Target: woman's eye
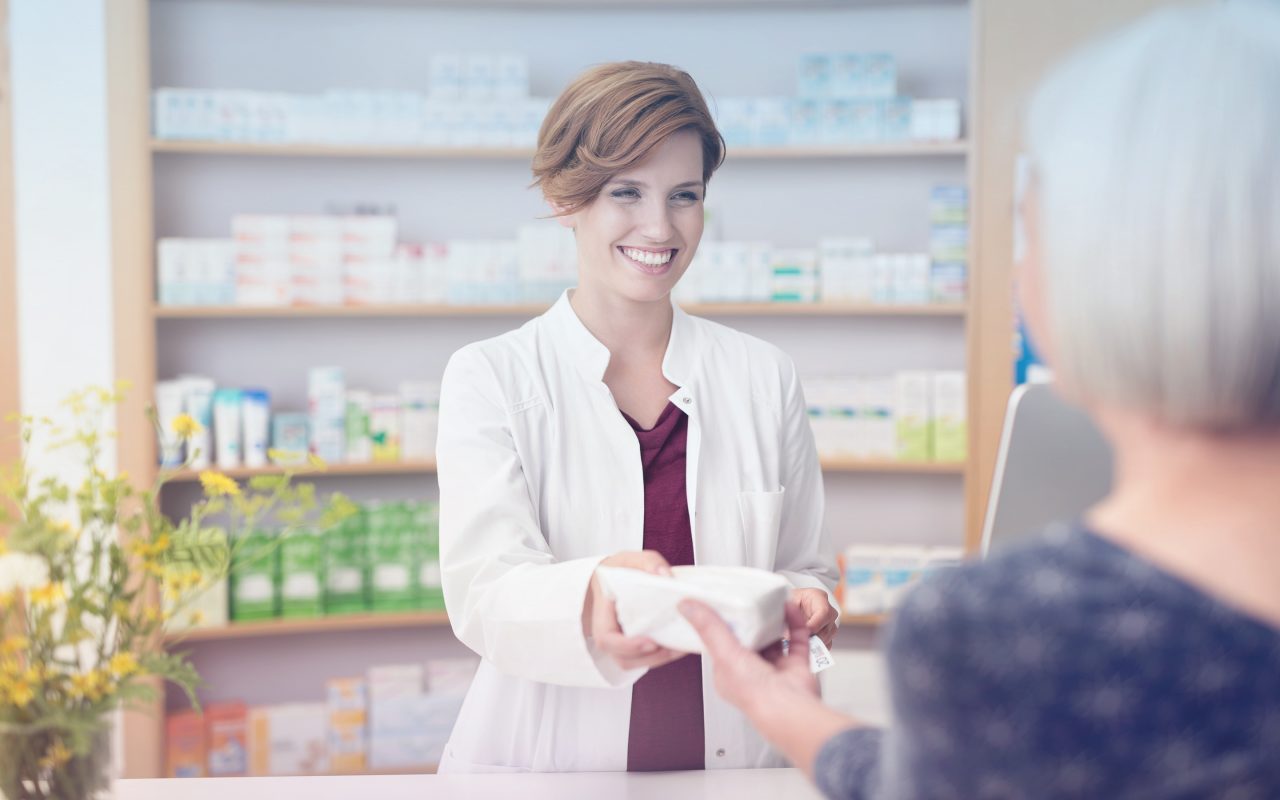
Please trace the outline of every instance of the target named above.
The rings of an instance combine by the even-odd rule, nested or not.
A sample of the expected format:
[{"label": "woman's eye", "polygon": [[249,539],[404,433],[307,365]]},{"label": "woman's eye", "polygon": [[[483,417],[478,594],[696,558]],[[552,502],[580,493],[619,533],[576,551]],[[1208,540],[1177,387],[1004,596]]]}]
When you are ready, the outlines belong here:
[{"label": "woman's eye", "polygon": [[692,192],[682,192],[674,196],[674,199],[684,202],[697,202],[699,198],[697,194]]},{"label": "woman's eye", "polygon": [[633,199],[638,197],[638,192],[634,189],[621,189],[612,192],[612,197],[620,199]]}]

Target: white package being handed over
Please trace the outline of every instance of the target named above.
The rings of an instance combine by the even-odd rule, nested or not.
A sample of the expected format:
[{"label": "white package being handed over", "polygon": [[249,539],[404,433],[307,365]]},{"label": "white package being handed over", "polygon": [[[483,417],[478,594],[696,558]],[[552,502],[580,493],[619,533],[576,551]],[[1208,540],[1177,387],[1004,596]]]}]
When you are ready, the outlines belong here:
[{"label": "white package being handed over", "polygon": [[746,567],[681,566],[672,568],[673,577],[660,576],[630,568],[600,567],[597,571],[606,594],[615,601],[617,617],[626,636],[647,636],[661,646],[680,652],[704,653],[704,646],[698,634],[678,610],[678,603],[687,597],[706,603],[720,615],[745,647],[759,650],[779,640],[785,634],[785,605],[791,586],[785,579],[768,571]]}]

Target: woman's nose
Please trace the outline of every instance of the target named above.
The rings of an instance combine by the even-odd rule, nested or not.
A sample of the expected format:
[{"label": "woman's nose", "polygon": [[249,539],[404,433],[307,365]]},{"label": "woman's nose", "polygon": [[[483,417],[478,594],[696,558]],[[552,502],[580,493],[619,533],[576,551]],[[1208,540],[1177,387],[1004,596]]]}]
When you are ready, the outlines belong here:
[{"label": "woman's nose", "polygon": [[647,239],[654,242],[667,242],[671,237],[673,227],[670,215],[670,210],[665,203],[648,205],[644,211],[644,215],[639,228],[639,233]]}]

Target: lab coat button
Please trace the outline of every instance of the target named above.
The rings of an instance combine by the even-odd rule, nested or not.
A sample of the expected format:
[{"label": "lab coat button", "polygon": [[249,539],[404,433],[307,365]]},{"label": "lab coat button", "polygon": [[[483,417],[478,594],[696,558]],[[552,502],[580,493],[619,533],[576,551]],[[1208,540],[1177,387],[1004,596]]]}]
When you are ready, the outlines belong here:
[{"label": "lab coat button", "polygon": [[693,402],[692,398],[687,397],[683,398],[682,397],[682,402],[687,405],[691,404]]},{"label": "lab coat button", "polygon": [[716,751],[716,756],[719,757],[724,757],[726,753],[725,748],[721,748]]}]

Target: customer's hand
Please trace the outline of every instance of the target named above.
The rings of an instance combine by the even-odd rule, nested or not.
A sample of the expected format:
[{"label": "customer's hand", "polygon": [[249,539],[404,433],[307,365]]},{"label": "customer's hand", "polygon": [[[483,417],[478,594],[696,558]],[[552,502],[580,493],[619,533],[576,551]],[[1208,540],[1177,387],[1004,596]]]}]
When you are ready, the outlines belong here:
[{"label": "customer's hand", "polygon": [[792,597],[798,604],[805,617],[805,625],[817,635],[827,648],[831,647],[837,628],[838,612],[830,603],[827,593],[820,589],[802,588],[792,591]]},{"label": "customer's hand", "polygon": [[741,645],[730,629],[714,610],[699,601],[687,599],[679,603],[679,608],[701,637],[713,666],[716,688],[719,694],[754,720],[763,712],[788,706],[796,699],[812,699],[818,697],[818,683],[810,668],[808,642],[810,634],[804,613],[796,602],[790,600],[786,606],[786,620],[790,645],[789,652],[783,656],[781,645],[776,645],[758,654]]},{"label": "customer's hand", "polygon": [[[598,576],[593,574],[584,604],[583,615],[584,633],[593,641],[596,648],[611,657],[624,670],[659,667],[688,654],[661,647],[648,637],[626,637],[618,623],[614,601],[606,596]],[[655,551],[646,550],[617,553],[601,561],[599,566],[632,568],[658,575],[671,576],[671,568],[663,556]]]}]

